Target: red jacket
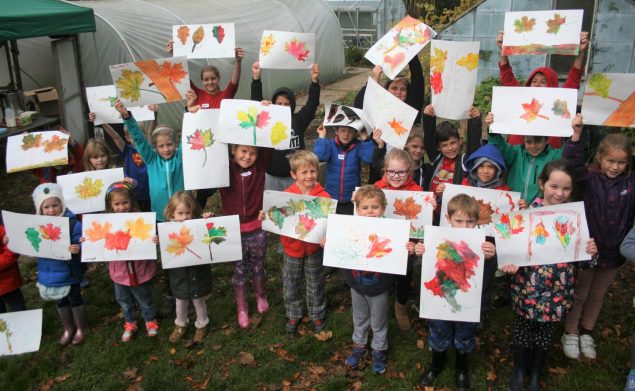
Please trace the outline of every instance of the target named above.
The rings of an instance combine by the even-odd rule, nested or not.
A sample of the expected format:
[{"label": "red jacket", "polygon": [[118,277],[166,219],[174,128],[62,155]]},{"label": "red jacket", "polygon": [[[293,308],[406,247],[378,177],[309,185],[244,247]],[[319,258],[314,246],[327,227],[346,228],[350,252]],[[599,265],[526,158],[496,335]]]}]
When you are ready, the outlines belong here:
[{"label": "red jacket", "polygon": [[408,179],[403,185],[398,188],[391,187],[386,178],[386,174],[385,174],[380,180],[375,183],[375,187],[376,186],[381,189],[394,190],[417,191],[423,191],[423,188],[414,181],[411,176]]},{"label": "red jacket", "polygon": [[190,80],[190,87],[196,92],[197,98],[194,105],[200,105],[202,109],[216,109],[220,108],[220,102],[224,99],[232,99],[237,91],[238,86],[230,81],[227,86],[225,90],[220,90],[214,94],[210,94],[205,90],[198,87]]},{"label": "red jacket", "polygon": [[269,148],[258,148],[258,157],[255,163],[251,167],[244,169],[237,164],[230,155],[229,169],[230,177],[230,186],[219,189],[222,203],[222,215],[239,215],[241,233],[249,233],[261,228],[262,224],[258,217],[263,204],[263,197],[266,169],[272,157],[273,149]]},{"label": "red jacket", "polygon": [[[492,189],[495,189],[493,190],[511,191],[511,189],[507,184],[503,183],[503,184]],[[469,181],[469,178],[467,177],[462,180],[461,185],[466,186],[468,186],[472,187],[472,185]]]},{"label": "red jacket", "polygon": [[[17,262],[19,255],[14,253],[9,250],[7,245],[0,245],[0,296],[11,292],[21,287],[23,282]],[[0,243],[6,234],[4,226],[0,224]]]},{"label": "red jacket", "polygon": [[[302,258],[318,252],[321,248],[320,244],[311,243],[285,236],[281,236],[280,241],[287,255],[294,258]],[[310,190],[308,195],[317,197],[332,198],[327,191],[318,183]],[[295,183],[284,191],[287,192],[297,194],[303,194]]]}]

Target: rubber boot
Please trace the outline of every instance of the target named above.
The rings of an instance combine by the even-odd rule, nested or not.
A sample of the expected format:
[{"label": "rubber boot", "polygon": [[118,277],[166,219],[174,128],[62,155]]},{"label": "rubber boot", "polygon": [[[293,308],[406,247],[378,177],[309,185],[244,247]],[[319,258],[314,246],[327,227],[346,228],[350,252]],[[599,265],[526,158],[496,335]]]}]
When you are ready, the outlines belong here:
[{"label": "rubber boot", "polygon": [[76,329],[75,334],[72,340],[72,345],[77,345],[81,344],[84,340],[88,332],[88,321],[85,304],[80,306],[72,307],[72,311],[74,322]]},{"label": "rubber boot", "polygon": [[531,352],[528,348],[514,348],[513,353],[513,367],[509,382],[509,391],[522,391],[527,373],[527,368]]},{"label": "rubber boot", "polygon": [[410,321],[407,310],[407,305],[402,305],[395,299],[395,318],[397,322],[398,328],[402,331],[407,331],[411,329]]},{"label": "rubber boot", "polygon": [[541,375],[546,362],[549,351],[536,348],[532,350],[531,359],[531,367],[528,380],[528,391],[540,391],[541,387],[540,382]]},{"label": "rubber boot", "polygon": [[237,307],[238,319],[239,326],[244,329],[247,329],[249,326],[248,305],[246,295],[247,297],[247,288],[245,284],[241,285],[235,285],[235,298]]},{"label": "rubber boot", "polygon": [[57,309],[64,331],[62,335],[59,339],[59,344],[63,346],[68,345],[72,340],[76,332],[75,325],[73,321],[73,315],[70,306],[65,306],[63,307],[57,307]]},{"label": "rubber boot", "polygon": [[469,353],[462,353],[457,351],[455,359],[455,386],[458,391],[467,391],[470,389],[469,368]]},{"label": "rubber boot", "polygon": [[433,387],[434,383],[439,375],[443,370],[445,366],[446,355],[447,351],[440,352],[438,351],[432,350],[432,363],[430,367],[426,372],[422,372],[419,379],[419,384],[422,386]]},{"label": "rubber boot", "polygon": [[267,298],[265,286],[265,277],[254,277],[253,281],[254,289],[257,305],[257,309],[260,314],[265,313],[269,308],[269,304]]}]

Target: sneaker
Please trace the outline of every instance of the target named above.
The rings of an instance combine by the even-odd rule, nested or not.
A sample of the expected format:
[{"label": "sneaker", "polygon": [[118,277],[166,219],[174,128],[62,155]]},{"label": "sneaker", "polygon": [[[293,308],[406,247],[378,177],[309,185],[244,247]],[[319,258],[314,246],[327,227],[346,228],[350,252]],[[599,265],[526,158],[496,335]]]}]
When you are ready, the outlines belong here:
[{"label": "sneaker", "polygon": [[132,338],[132,337],[137,330],[137,326],[135,322],[125,322],[124,327],[124,333],[122,334],[121,341],[124,342],[129,342]]},{"label": "sneaker", "polygon": [[206,337],[207,327],[203,327],[201,328],[196,328],[196,331],[192,341],[193,344],[199,344],[203,342],[205,335]]},{"label": "sneaker", "polygon": [[365,347],[355,346],[352,351],[350,355],[346,358],[345,365],[352,369],[357,369],[361,360],[366,354],[366,349]]},{"label": "sneaker", "polygon": [[384,351],[378,351],[374,350],[372,353],[372,368],[374,373],[377,374],[381,374],[385,372],[386,368],[385,358],[385,354]]},{"label": "sneaker", "polygon": [[158,331],[159,327],[157,321],[156,323],[156,319],[145,323],[148,337],[154,337],[158,335]]},{"label": "sneaker", "polygon": [[325,328],[325,323],[323,319],[317,319],[313,321],[314,331],[316,333],[318,333],[324,330]]},{"label": "sneaker", "polygon": [[583,356],[588,359],[595,359],[596,357],[595,343],[593,337],[587,334],[582,334],[584,335],[580,335],[580,351]]},{"label": "sneaker", "polygon": [[580,348],[579,344],[580,340],[578,334],[571,334],[563,333],[561,340],[562,345],[565,356],[571,359],[578,360],[580,353]]},{"label": "sneaker", "polygon": [[295,333],[298,327],[298,320],[296,319],[288,319],[285,326],[285,331],[288,333]]},{"label": "sneaker", "polygon": [[625,391],[635,391],[635,370],[631,370],[628,376],[627,377],[626,384],[624,390]]},{"label": "sneaker", "polygon": [[185,333],[186,327],[176,326],[175,327],[173,331],[170,335],[169,338],[169,342],[171,343],[175,343],[179,342],[182,337]]}]

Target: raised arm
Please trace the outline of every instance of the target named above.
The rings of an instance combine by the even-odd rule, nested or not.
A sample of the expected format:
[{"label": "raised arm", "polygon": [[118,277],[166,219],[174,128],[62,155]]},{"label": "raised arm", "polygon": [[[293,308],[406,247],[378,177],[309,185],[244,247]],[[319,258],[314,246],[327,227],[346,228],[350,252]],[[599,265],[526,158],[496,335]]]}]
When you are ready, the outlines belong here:
[{"label": "raised arm", "polygon": [[583,72],[584,62],[585,55],[589,44],[588,37],[588,32],[584,31],[580,33],[580,46],[579,53],[576,57],[569,72],[567,79],[562,87],[565,88],[573,88],[577,89],[580,87],[580,83]]},{"label": "raised arm", "polygon": [[125,141],[109,124],[105,123],[101,125],[106,132],[113,140],[113,141],[121,153],[123,150],[125,146]]},{"label": "raised arm", "polygon": [[244,57],[245,53],[243,49],[239,47],[238,47],[236,48],[235,49],[235,62],[232,71],[231,81],[234,85],[238,86],[239,84],[241,72],[241,64],[242,60]]},{"label": "raised arm", "polygon": [[415,55],[409,63],[409,68],[411,76],[407,94],[406,103],[420,112],[423,108],[425,88],[424,89],[425,84],[421,62],[420,61],[418,55]]},{"label": "raised arm", "polygon": [[156,154],[152,147],[142,132],[136,120],[118,98],[115,104],[115,109],[120,113],[129,132],[135,143],[135,147],[141,156],[146,165],[150,164],[155,158]]},{"label": "raised arm", "polygon": [[[357,93],[357,94],[354,101],[354,107],[357,108],[362,109],[363,107],[363,103],[365,95],[366,85]],[[382,69],[380,65],[375,65],[375,66],[371,71],[371,75],[370,75],[373,79],[374,80],[379,83],[380,78],[382,71]]]},{"label": "raised arm", "polygon": [[467,135],[466,152],[466,156],[469,156],[481,146],[482,124],[480,111],[473,105],[470,109],[469,115],[470,117],[467,124]]},{"label": "raised arm", "polygon": [[302,138],[305,130],[313,119],[315,118],[315,114],[319,104],[321,88],[319,84],[319,74],[320,72],[318,64],[313,64],[311,71],[311,82],[309,88],[307,103],[296,113],[295,118],[297,125],[296,133],[300,134]]},{"label": "raised arm", "polygon": [[519,86],[520,84],[514,75],[510,64],[507,56],[502,55],[502,45],[504,33],[501,31],[497,34],[496,43],[499,48],[500,52],[499,61],[499,73],[502,86]]},{"label": "raised arm", "polygon": [[439,151],[437,147],[436,136],[436,119],[434,110],[434,106],[430,104],[426,106],[423,112],[423,121],[424,143],[424,148],[430,162],[435,161],[439,154]]},{"label": "raised arm", "polygon": [[264,99],[262,89],[261,74],[261,70],[258,60],[251,67],[252,71],[251,94],[249,99],[260,102]]},{"label": "raised arm", "polygon": [[314,152],[318,158],[320,162],[328,161],[330,157],[330,149],[328,140],[326,138],[326,128],[322,124],[316,129],[319,137],[315,140],[314,147]]},{"label": "raised arm", "polygon": [[588,178],[588,171],[586,165],[586,159],[583,146],[581,142],[581,133],[583,125],[583,118],[581,114],[577,114],[573,120],[572,127],[574,132],[570,140],[565,143],[562,155],[565,159],[569,161],[574,169],[576,182],[586,182]]}]

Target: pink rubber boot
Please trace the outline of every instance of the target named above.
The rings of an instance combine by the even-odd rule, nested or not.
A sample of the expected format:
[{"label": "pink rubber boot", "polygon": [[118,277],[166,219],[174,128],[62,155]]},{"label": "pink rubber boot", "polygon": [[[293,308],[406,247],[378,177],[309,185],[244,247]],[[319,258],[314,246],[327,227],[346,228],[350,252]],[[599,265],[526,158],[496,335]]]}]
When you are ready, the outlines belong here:
[{"label": "pink rubber boot", "polygon": [[254,291],[256,299],[257,305],[257,309],[260,314],[265,313],[269,308],[269,304],[267,298],[265,286],[265,277],[254,277],[253,281],[254,285]]},{"label": "pink rubber boot", "polygon": [[246,289],[247,288],[245,284],[241,285],[234,285],[235,291],[235,298],[237,307],[238,317],[238,323],[241,328],[246,329],[249,327],[249,322],[248,309]]}]

